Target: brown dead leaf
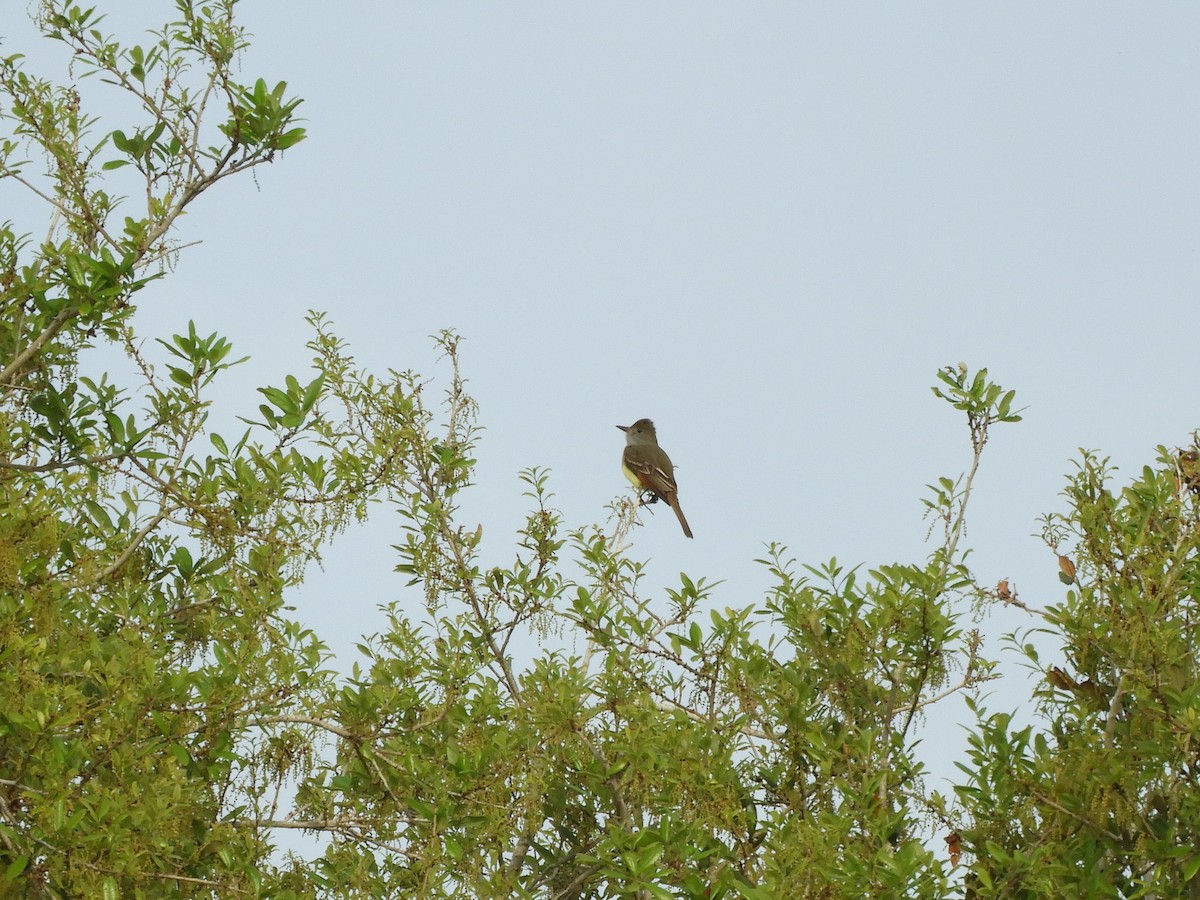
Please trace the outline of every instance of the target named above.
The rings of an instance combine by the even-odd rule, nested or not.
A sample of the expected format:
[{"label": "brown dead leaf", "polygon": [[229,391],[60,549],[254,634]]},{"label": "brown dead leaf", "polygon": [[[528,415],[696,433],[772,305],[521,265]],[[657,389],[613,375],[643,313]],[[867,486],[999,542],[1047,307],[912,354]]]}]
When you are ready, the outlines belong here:
[{"label": "brown dead leaf", "polygon": [[1076,572],[1074,563],[1067,557],[1060,554],[1058,557],[1058,561],[1060,569],[1060,580],[1065,584],[1073,584],[1075,581],[1075,576]]},{"label": "brown dead leaf", "polygon": [[1053,666],[1046,672],[1046,679],[1052,686],[1065,691],[1076,691],[1079,685],[1063,670],[1057,666]]},{"label": "brown dead leaf", "polygon": [[1194,450],[1180,452],[1178,459],[1179,477],[1178,475],[1179,486],[1200,494],[1200,453]]},{"label": "brown dead leaf", "polygon": [[945,839],[950,862],[953,867],[958,864],[962,851],[960,834],[956,831],[947,836]]}]

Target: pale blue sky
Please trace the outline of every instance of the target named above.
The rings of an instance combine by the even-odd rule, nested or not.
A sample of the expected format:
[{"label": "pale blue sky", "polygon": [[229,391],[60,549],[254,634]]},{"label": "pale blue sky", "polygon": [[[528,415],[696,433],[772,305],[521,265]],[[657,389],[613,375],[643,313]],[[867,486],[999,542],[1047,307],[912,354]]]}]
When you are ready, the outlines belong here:
[{"label": "pale blue sky", "polygon": [[[326,308],[365,363],[433,372],[427,334],[448,325],[464,334],[464,361],[486,428],[472,512],[486,524],[489,552],[503,559],[523,507],[516,471],[544,464],[569,525],[593,522],[621,490],[619,424],[649,415],[677,464],[682,501],[698,538],[683,542],[669,517],[654,515],[636,539],[664,583],[681,571],[725,580],[728,603],[753,602],[766,576],[749,562],[769,539],[787,543],[802,560],[886,561],[923,552],[919,502],[925,484],[966,464],[965,426],[927,391],[939,364],[985,365],[1030,408],[1025,423],[997,431],[981,475],[971,534],[981,575],[1011,575],[1029,598],[1060,596],[1053,557],[1032,537],[1038,515],[1052,509],[1077,446],[1095,447],[1133,469],[1198,426],[1194,321],[1199,282],[1200,7],[1188,4],[1006,3],[813,4],[615,3],[402,4],[373,13],[316,2],[242,7],[255,41],[243,70],[291,81],[313,136],[272,169],[205,204],[190,224],[206,245],[188,253],[153,313],[166,327],[194,314],[229,331],[265,374],[304,360],[302,309]],[[389,554],[366,541],[344,551],[373,549],[349,571],[382,573],[353,594],[365,617],[388,584]],[[329,589],[348,600],[332,555]],[[315,589],[300,610],[327,606]]]},{"label": "pale blue sky", "polygon": [[[681,499],[697,538],[686,542],[670,514],[649,516],[632,553],[650,559],[648,589],[675,582],[678,573],[723,580],[718,602],[738,606],[759,601],[768,576],[752,562],[769,540],[787,544],[801,561],[879,564],[924,556],[923,485],[967,465],[966,426],[927,390],[941,364],[984,365],[1028,407],[1025,423],[996,430],[979,478],[969,536],[983,581],[1009,576],[1025,600],[1042,605],[1063,597],[1054,557],[1035,536],[1038,515],[1053,510],[1077,447],[1098,448],[1131,474],[1200,425],[1196,396],[1200,223],[1200,5],[1175,2],[641,3],[567,4],[559,2],[345,4],[245,2],[238,9],[254,37],[243,75],[290,82],[311,136],[274,165],[202,197],[181,236],[205,242],[185,252],[175,273],[139,296],[148,333],[219,329],[255,359],[230,380],[231,416],[257,406],[254,386],[306,371],[304,310],[326,309],[363,364],[439,374],[427,334],[448,326],[463,334],[463,364],[486,428],[467,514],[484,523],[488,562],[506,561],[524,508],[517,470],[546,465],[568,527],[596,522],[626,486],[619,470],[620,424],[648,415],[676,463]],[[348,660],[358,636],[382,626],[375,605],[406,595],[392,570],[400,523],[387,513],[339,543],[296,599],[297,613]],[[140,0],[120,15],[149,27],[171,13],[171,3]],[[1025,703],[1025,691],[996,686],[995,707]],[[1026,623],[1014,618],[983,623],[992,636]]]}]

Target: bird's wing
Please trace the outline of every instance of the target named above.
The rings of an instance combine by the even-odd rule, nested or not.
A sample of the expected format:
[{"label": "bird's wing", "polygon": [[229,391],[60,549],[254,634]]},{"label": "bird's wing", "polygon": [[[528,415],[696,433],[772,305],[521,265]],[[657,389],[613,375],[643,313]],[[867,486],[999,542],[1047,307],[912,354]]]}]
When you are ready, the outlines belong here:
[{"label": "bird's wing", "polygon": [[640,453],[630,453],[627,447],[624,460],[626,467],[639,476],[646,488],[668,501],[670,496],[677,493],[677,486],[673,476],[673,468],[665,453],[657,448],[640,448]]}]

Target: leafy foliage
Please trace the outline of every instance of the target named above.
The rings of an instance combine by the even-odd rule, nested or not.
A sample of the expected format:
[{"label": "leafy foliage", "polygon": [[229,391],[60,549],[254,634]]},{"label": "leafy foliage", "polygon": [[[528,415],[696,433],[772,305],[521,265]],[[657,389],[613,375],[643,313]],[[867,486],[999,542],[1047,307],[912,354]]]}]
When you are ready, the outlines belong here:
[{"label": "leafy foliage", "polygon": [[[1086,452],[1066,490],[1068,512],[1045,517],[1045,540],[1055,550],[1068,541],[1075,545],[1074,584],[1063,602],[1042,610],[1043,631],[1059,641],[1071,673],[1052,666],[1037,702],[1047,727],[1012,729],[1008,715],[981,713],[980,728],[972,741],[970,781],[958,789],[976,824],[963,837],[979,854],[972,880],[975,897],[1043,897],[1052,892],[1101,897],[1200,896],[1200,794],[1197,790],[1200,702],[1196,681],[1200,590],[1200,517],[1186,472],[1187,452],[1176,455],[1161,447],[1158,468],[1147,466],[1131,485],[1115,492],[1107,462]],[[1038,670],[1042,668],[1036,644],[1028,640],[1018,648]]]},{"label": "leafy foliage", "polygon": [[[135,103],[142,119],[99,134],[77,91],[25,73],[19,55],[0,60],[0,186],[30,192],[48,207],[47,239],[0,226],[0,662],[0,875],[8,892],[32,896],[443,896],[603,898],[1200,896],[1196,604],[1198,600],[1196,446],[1161,458],[1120,491],[1102,459],[1086,453],[1066,492],[1067,510],[1044,519],[1045,541],[1058,557],[1065,599],[1041,609],[1021,601],[1009,581],[984,589],[966,563],[965,512],[992,428],[1020,420],[1013,393],[963,365],[941,369],[933,393],[967,419],[971,455],[963,477],[937,479],[925,504],[937,536],[927,560],[862,567],[799,564],[774,544],[761,561],[773,580],[765,598],[721,607],[712,584],[683,575],[664,598],[644,591],[647,568],[628,551],[637,506],[616,503],[612,529],[565,529],[543,470],[523,473],[530,509],[508,566],[484,563],[482,526],[463,522],[458,503],[473,479],[476,411],[460,373],[457,335],[436,336],[449,367],[444,401],[431,405],[415,372],[364,373],[321,315],[311,314],[313,369],[261,388],[244,434],[218,435],[208,421],[226,370],[239,363],[228,340],[194,325],[144,348],[134,331],[134,296],[149,297],[179,247],[171,234],[178,217],[213,185],[271,160],[303,138],[286,85],[236,79],[233,64],[248,49],[229,0],[176,0],[176,16],[143,47],[105,36],[98,12],[59,0],[42,0],[37,18],[46,35],[69,46],[77,67]],[[287,618],[284,599],[329,540],[380,504],[397,514],[397,567],[412,583],[346,678],[334,677],[319,637]],[[1045,674],[1032,725],[985,708],[980,688],[999,674],[973,624],[990,604],[1018,605],[1039,623],[1030,635],[1013,636],[1014,654]],[[962,695],[977,716],[953,799],[928,789],[920,747],[927,710]],[[129,385],[81,371],[80,353],[100,340],[124,347],[141,376]],[[279,833],[291,828],[324,834],[324,853],[310,861],[275,853]],[[132,179],[145,208],[110,193],[114,179]]]}]

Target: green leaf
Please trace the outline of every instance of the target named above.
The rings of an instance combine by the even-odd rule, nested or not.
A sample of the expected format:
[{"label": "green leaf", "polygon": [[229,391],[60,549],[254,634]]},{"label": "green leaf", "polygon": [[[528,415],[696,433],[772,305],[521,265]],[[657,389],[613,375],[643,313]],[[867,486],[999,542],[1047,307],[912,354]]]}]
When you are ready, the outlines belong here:
[{"label": "green leaf", "polygon": [[105,420],[109,428],[110,435],[115,443],[122,444],[126,441],[125,432],[125,424],[116,413],[110,411],[105,413]]},{"label": "green leaf", "polygon": [[272,404],[285,414],[295,414],[297,411],[297,406],[291,397],[286,393],[276,388],[270,387],[258,389]]},{"label": "green leaf", "polygon": [[283,150],[295,145],[307,137],[305,129],[298,127],[285,132],[278,137],[275,143],[278,148]]},{"label": "green leaf", "polygon": [[25,855],[20,855],[15,857],[5,870],[5,879],[11,881],[16,879],[25,869],[29,861],[29,857]]},{"label": "green leaf", "polygon": [[1184,882],[1191,882],[1200,870],[1200,853],[1190,857],[1182,866]]}]

